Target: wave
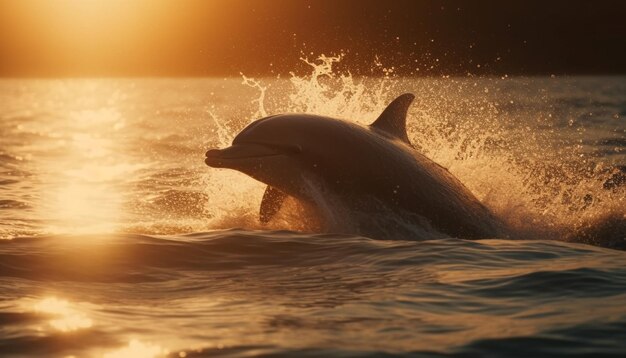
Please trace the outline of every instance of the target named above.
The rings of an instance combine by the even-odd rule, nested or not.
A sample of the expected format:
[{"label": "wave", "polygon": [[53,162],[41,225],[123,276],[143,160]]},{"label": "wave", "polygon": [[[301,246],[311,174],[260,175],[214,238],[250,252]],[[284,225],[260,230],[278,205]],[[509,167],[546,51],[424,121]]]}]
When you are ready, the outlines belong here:
[{"label": "wave", "polygon": [[[167,236],[124,234],[70,235],[19,238],[0,241],[0,326],[6,333],[0,339],[0,350],[9,356],[66,355],[88,352],[170,348],[172,358],[184,352],[187,357],[224,356],[408,356],[445,357],[494,356],[582,356],[591,351],[595,356],[618,357],[626,351],[623,306],[626,290],[625,252],[585,245],[545,240],[490,240],[470,241],[448,238],[418,242],[405,240],[377,240],[351,235],[297,233],[289,231],[256,231],[236,229]],[[44,302],[56,313],[48,314],[31,310]],[[57,332],[51,324],[74,332]]]},{"label": "wave", "polygon": [[[377,240],[351,235],[298,233],[289,231],[253,231],[233,229],[221,231],[170,236],[155,236],[131,234],[71,235],[25,237],[0,241],[0,273],[4,276],[42,280],[149,281],[172,278],[182,270],[217,271],[244,270],[254,266],[287,267],[306,267],[341,264],[360,267],[364,271],[377,271],[389,267],[410,267],[417,268],[436,264],[472,266],[481,269],[500,269],[537,262],[574,258],[579,261],[585,255],[598,256],[609,264],[612,258],[621,257],[621,253],[578,244],[549,241],[482,240],[472,241],[450,238],[417,242],[406,240]],[[592,271],[572,271],[572,280],[595,275]],[[552,278],[536,276],[538,282],[547,282]],[[154,275],[151,269],[167,270]]]}]

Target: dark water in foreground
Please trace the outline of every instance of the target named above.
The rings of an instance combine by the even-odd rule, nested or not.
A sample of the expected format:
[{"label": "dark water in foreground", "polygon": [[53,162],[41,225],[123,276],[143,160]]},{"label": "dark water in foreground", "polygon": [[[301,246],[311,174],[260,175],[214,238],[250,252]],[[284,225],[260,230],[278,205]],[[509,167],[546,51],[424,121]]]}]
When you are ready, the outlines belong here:
[{"label": "dark water in foreground", "polygon": [[[185,79],[0,81],[0,239],[0,283],[0,357],[105,357],[324,356],[531,357],[626,356],[626,252],[609,248],[626,248],[626,77],[409,79],[405,78],[356,79],[317,69],[309,76],[241,83],[241,79]],[[368,125],[389,100],[407,90],[418,96],[408,115],[409,136],[418,150],[448,169],[524,240],[469,241],[416,234],[398,238],[397,232],[370,239],[354,235],[296,233],[312,232],[309,218],[290,202],[271,225],[260,225],[257,214],[264,186],[237,172],[207,169],[202,160],[207,148],[226,146],[249,121],[271,113],[303,112],[334,116]]]},{"label": "dark water in foreground", "polygon": [[57,236],[0,241],[0,266],[2,287],[0,351],[6,356],[63,356],[156,357],[168,350],[173,358],[184,351],[188,357],[273,355],[352,356],[374,355],[384,352],[390,355],[535,357],[540,356],[623,356],[626,351],[626,252],[551,241],[522,241],[442,239],[421,242],[372,240],[362,237],[234,230],[178,236],[160,237],[137,235]]}]

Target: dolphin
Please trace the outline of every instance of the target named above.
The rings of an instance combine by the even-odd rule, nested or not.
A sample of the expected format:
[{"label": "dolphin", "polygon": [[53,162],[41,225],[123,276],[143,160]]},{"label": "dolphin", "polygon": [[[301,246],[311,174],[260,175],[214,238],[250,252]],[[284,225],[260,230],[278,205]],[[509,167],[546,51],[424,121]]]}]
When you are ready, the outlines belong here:
[{"label": "dolphin", "polygon": [[[212,149],[206,152],[205,162],[209,167],[234,169],[268,185],[261,201],[259,217],[262,223],[268,223],[280,209],[284,200],[290,196],[326,214],[325,221],[332,223],[336,214],[334,209],[360,213],[365,228],[368,218],[395,217],[390,223],[401,221],[432,229],[444,235],[468,239],[494,238],[502,234],[501,225],[488,209],[454,176],[446,169],[415,150],[408,138],[406,128],[407,111],[414,98],[414,94],[406,93],[394,99],[371,125],[363,126],[328,117],[305,114],[279,114],[256,120],[241,131],[234,139],[231,146],[224,149]],[[358,224],[351,234],[365,234]]]}]

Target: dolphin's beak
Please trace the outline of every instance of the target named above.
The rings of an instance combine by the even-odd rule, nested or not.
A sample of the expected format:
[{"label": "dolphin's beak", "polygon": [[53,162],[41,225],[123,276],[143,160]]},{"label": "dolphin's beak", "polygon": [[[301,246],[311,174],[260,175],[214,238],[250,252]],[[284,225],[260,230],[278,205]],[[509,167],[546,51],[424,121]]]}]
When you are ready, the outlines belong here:
[{"label": "dolphin's beak", "polygon": [[238,160],[263,157],[272,156],[283,154],[279,149],[267,146],[255,144],[236,144],[224,149],[212,149],[206,152],[206,157],[205,162],[208,166],[220,168],[229,166],[229,164]]}]

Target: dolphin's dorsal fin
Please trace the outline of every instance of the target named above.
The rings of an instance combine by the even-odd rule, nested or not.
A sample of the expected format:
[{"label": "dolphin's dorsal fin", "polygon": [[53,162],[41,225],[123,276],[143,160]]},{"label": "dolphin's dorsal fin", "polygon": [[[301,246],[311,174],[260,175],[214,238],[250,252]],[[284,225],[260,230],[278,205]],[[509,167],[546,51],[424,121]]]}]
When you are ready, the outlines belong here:
[{"label": "dolphin's dorsal fin", "polygon": [[268,223],[275,215],[280,209],[283,203],[287,196],[285,193],[271,186],[267,186],[262,199],[260,207],[259,218],[260,222],[264,224]]},{"label": "dolphin's dorsal fin", "polygon": [[371,127],[384,132],[392,136],[397,138],[410,145],[411,144],[408,138],[406,130],[406,117],[408,109],[415,97],[412,93],[406,93],[401,95],[391,102],[382,113],[371,125]]}]

